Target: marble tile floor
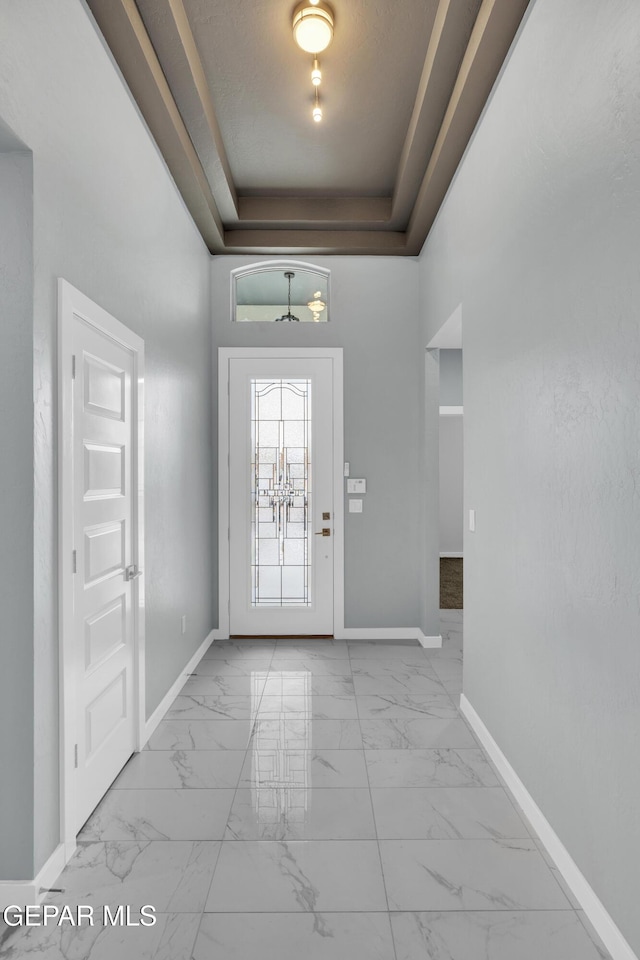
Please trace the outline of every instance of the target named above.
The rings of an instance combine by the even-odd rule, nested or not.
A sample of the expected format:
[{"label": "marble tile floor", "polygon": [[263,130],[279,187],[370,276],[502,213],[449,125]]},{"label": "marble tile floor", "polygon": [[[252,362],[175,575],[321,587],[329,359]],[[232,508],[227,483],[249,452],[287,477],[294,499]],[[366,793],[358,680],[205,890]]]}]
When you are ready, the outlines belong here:
[{"label": "marble tile floor", "polygon": [[[56,884],[64,891],[48,895],[51,904],[84,904],[96,907],[96,926],[0,929],[0,957],[51,960],[349,960],[608,960],[608,955],[506,790],[457,707],[462,684],[462,612],[442,611],[443,649],[429,652],[416,644],[328,641],[256,641],[216,643],[208,651],[141,753],[132,758],[80,833],[77,852]],[[102,905],[130,904],[134,920],[144,903],[156,907],[158,921],[154,927],[104,927],[99,920]]]}]

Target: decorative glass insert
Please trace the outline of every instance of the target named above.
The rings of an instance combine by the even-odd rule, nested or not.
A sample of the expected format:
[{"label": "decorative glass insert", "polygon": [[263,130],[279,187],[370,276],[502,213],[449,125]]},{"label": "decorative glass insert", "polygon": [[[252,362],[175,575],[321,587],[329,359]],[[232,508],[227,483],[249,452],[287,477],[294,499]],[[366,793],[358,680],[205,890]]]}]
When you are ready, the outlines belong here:
[{"label": "decorative glass insert", "polygon": [[299,261],[279,260],[254,264],[232,270],[232,319],[237,322],[269,321],[274,322],[326,322],[329,318],[329,270]]},{"label": "decorative glass insert", "polygon": [[251,387],[251,604],[255,607],[311,606],[309,524],[311,501],[311,381],[307,379],[252,379]]}]

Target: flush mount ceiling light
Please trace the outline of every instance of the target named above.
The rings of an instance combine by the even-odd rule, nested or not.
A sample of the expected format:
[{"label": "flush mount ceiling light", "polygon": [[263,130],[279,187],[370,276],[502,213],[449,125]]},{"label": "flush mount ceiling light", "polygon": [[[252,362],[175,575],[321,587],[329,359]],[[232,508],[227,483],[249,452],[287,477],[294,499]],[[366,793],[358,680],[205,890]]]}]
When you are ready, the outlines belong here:
[{"label": "flush mount ceiling light", "polygon": [[318,54],[325,50],[332,41],[334,28],[334,16],[332,8],[322,0],[305,0],[293,10],[293,28],[294,38],[302,50],[313,55],[313,62],[311,76],[311,80],[314,90],[314,104],[312,112],[313,120],[317,123],[322,121],[323,113],[320,101],[319,87],[322,81],[322,74],[318,60]]},{"label": "flush mount ceiling light", "polygon": [[293,15],[293,31],[296,42],[306,53],[317,54],[325,50],[329,45],[333,37],[334,21],[333,11],[329,5],[319,0],[315,4],[307,0],[295,8]]}]

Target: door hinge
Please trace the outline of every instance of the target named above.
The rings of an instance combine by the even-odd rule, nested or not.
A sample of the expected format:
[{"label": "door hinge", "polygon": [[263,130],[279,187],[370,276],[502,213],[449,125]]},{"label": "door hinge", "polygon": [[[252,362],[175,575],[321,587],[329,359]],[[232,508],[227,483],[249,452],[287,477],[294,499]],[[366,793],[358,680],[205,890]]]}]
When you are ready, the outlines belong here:
[{"label": "door hinge", "polygon": [[78,744],[74,744],[74,767],[78,769]]},{"label": "door hinge", "polygon": [[76,378],[76,355],[72,355],[72,359],[71,357],[72,362],[71,367],[72,365],[72,379],[75,380]]},{"label": "door hinge", "polygon": [[73,573],[77,573],[77,551],[74,549],[72,552],[72,569]]}]

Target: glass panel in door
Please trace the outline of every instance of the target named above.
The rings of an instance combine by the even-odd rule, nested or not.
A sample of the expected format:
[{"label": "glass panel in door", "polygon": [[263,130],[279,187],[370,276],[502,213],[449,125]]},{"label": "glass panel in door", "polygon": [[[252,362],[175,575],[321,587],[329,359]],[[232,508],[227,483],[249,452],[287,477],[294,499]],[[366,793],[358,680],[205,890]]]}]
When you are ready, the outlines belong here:
[{"label": "glass panel in door", "polygon": [[232,635],[332,635],[333,626],[333,361],[329,358],[229,359],[229,497],[230,631]]}]

